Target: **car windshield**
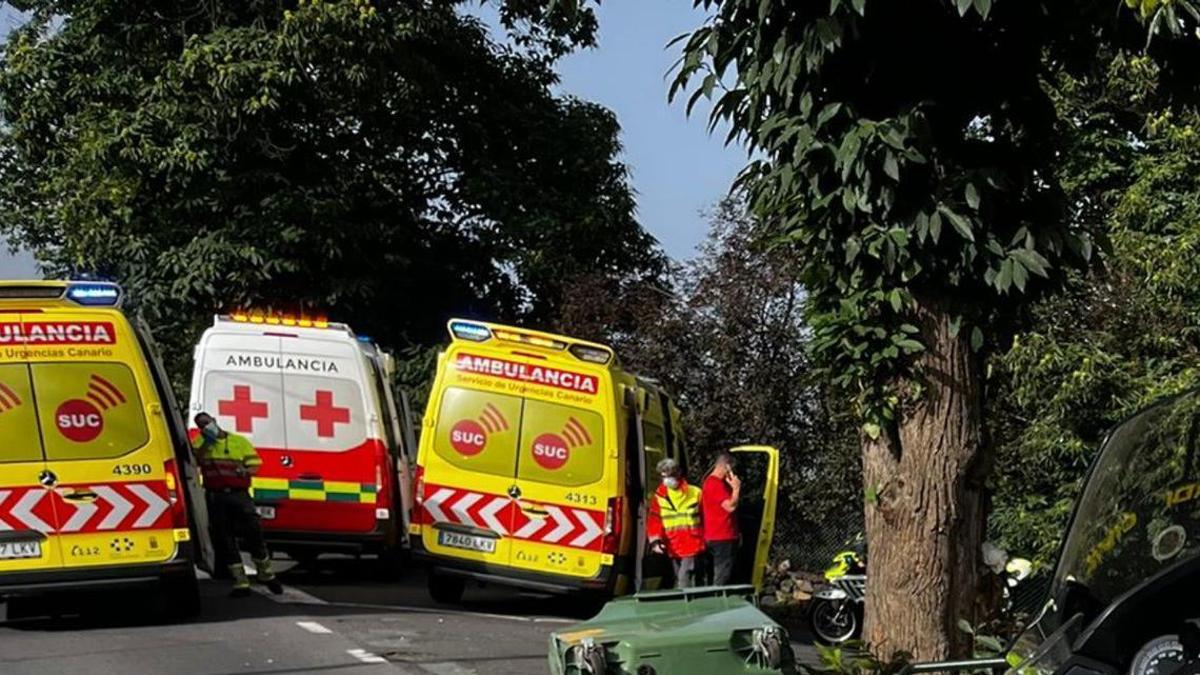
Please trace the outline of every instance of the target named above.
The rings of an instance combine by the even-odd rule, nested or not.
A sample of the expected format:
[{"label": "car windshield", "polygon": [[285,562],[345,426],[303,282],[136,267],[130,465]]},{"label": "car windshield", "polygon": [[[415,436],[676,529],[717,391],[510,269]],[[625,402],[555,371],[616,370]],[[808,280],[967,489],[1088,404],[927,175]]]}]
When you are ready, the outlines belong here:
[{"label": "car windshield", "polygon": [[1087,480],[1060,555],[1050,596],[1060,602],[1070,595],[1083,597],[1084,603],[1069,602],[1072,608],[1051,606],[1014,645],[1009,656],[1022,665],[1021,671],[1039,672],[1025,667],[1049,656],[1064,643],[1068,645],[1090,617],[1068,616],[1082,607],[1102,608],[1148,579],[1200,555],[1200,458],[1197,449],[1200,426],[1200,391],[1193,391],[1143,410],[1117,427],[1105,442]]},{"label": "car windshield", "polygon": [[1108,438],[1087,481],[1063,549],[1053,586],[1054,597],[1059,597],[1068,583],[1078,585],[1097,605],[1105,605],[1148,578],[1200,554],[1200,460],[1197,456],[1197,435],[1200,418],[1200,393],[1191,392],[1142,411],[1119,426]]}]

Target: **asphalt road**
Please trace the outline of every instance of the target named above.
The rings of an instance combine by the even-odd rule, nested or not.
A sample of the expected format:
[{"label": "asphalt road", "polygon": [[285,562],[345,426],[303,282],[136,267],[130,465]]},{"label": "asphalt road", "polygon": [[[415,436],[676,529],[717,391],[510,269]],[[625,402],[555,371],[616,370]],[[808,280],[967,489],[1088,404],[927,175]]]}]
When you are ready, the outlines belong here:
[{"label": "asphalt road", "polygon": [[423,572],[413,569],[399,579],[383,578],[373,560],[322,559],[313,569],[281,564],[286,594],[275,598],[264,591],[243,599],[230,599],[223,581],[202,580],[203,612],[189,622],[162,625],[148,605],[148,598],[109,593],[14,601],[6,607],[6,620],[0,624],[0,674],[119,675],[160,672],[175,675],[310,673],[411,673],[415,675],[523,675],[546,672],[547,639],[551,631],[587,617],[590,609],[568,599],[537,596],[499,589],[469,589],[460,608],[437,606],[426,596]]}]

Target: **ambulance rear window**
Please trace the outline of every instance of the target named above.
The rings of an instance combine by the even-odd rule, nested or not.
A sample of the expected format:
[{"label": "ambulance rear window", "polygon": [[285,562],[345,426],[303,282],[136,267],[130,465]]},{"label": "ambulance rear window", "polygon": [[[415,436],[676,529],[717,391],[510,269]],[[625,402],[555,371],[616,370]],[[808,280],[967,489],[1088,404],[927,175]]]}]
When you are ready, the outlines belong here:
[{"label": "ambulance rear window", "polygon": [[565,486],[580,486],[597,482],[602,478],[604,470],[603,420],[599,414],[573,407],[533,400],[526,400],[522,420],[518,475],[519,479]]},{"label": "ambulance rear window", "polygon": [[120,457],[147,444],[149,435],[145,413],[132,371],[126,365],[118,363],[35,363],[30,366],[46,460],[81,460]]},{"label": "ambulance rear window", "polygon": [[0,463],[41,461],[43,457],[37,423],[28,368],[25,364],[0,364]]},{"label": "ambulance rear window", "polygon": [[341,451],[358,447],[366,441],[367,429],[362,390],[355,381],[336,377],[302,375],[287,373],[283,375],[287,448],[293,450],[328,451]]},{"label": "ambulance rear window", "polygon": [[522,402],[522,398],[457,388],[449,388],[443,393],[433,447],[436,453],[447,462],[463,470],[510,477],[514,472]]}]

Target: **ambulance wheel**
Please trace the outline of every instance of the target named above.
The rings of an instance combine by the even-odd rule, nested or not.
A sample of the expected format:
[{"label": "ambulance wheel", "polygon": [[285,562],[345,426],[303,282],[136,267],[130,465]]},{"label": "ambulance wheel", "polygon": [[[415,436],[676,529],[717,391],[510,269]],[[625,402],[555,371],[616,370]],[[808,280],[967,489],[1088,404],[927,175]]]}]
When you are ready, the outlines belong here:
[{"label": "ambulance wheel", "polygon": [[465,590],[465,580],[461,578],[442,575],[431,572],[428,578],[428,591],[431,598],[439,604],[460,604]]},{"label": "ambulance wheel", "polygon": [[161,599],[163,606],[163,615],[170,620],[184,620],[193,618],[201,612],[201,605],[198,582],[193,572],[175,577],[167,578],[162,580]]}]

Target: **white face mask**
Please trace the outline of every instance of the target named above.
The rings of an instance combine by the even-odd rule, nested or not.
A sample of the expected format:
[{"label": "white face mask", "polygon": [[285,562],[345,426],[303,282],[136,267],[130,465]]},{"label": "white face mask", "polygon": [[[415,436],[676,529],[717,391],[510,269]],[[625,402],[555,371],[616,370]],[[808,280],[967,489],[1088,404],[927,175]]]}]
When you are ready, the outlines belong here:
[{"label": "white face mask", "polygon": [[665,477],[662,479],[665,486],[669,489],[677,489],[679,485],[679,479],[675,477]]}]

